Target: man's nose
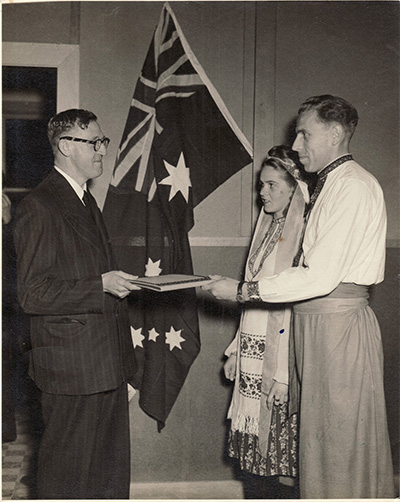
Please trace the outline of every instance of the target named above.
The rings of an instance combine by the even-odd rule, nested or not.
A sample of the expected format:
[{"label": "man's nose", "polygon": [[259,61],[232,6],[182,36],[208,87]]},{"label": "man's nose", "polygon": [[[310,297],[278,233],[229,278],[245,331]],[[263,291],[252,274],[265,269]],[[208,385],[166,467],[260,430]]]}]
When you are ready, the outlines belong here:
[{"label": "man's nose", "polygon": [[104,144],[105,143],[101,143],[100,149],[96,152],[103,156],[105,156],[107,153],[107,149]]},{"label": "man's nose", "polygon": [[295,140],[292,146],[292,150],[297,151],[299,151],[301,148],[301,142],[300,135],[297,135]]}]

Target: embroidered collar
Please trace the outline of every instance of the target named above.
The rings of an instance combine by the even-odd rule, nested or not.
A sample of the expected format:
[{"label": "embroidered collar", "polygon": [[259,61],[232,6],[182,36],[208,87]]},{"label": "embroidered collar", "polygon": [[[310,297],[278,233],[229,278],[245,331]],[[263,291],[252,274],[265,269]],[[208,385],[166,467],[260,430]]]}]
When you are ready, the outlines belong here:
[{"label": "embroidered collar", "polygon": [[348,161],[353,160],[353,158],[352,154],[347,154],[340,157],[329,164],[318,173],[318,178],[322,179],[326,178],[329,173],[342,164]]}]

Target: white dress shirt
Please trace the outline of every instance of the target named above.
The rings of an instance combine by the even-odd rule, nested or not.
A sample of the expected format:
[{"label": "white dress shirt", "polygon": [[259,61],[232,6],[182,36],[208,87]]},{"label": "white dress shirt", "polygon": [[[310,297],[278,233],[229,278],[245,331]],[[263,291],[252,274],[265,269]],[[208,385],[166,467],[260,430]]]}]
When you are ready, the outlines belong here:
[{"label": "white dress shirt", "polygon": [[384,275],[386,236],[386,210],[382,190],[376,179],[354,161],[348,161],[330,173],[310,215],[303,242],[304,260],[304,267],[290,268],[275,276],[259,279],[259,290],[261,298],[268,302],[287,302],[304,300],[328,294],[342,282],[363,285],[370,285],[382,282]]},{"label": "white dress shirt", "polygon": [[85,183],[82,188],[71,176],[70,176],[61,169],[54,165],[54,168],[63,176],[64,176],[76,193],[84,205],[83,199],[84,191],[86,190],[87,184]]}]

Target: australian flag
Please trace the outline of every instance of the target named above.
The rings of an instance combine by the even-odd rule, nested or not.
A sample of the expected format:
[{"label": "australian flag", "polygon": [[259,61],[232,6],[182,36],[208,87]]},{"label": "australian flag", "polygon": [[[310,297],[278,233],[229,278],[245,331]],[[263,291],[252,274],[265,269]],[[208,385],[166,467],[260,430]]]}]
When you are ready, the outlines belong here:
[{"label": "australian flag", "polygon": [[[192,52],[169,5],[165,4],[134,92],[103,212],[120,268],[125,271],[140,276],[154,276],[162,274],[193,274],[188,234],[193,225],[193,207],[234,174],[252,161],[251,147],[233,119]],[[143,410],[157,421],[160,431],[163,426],[184,382],[190,367],[200,350],[200,343],[195,289],[186,289],[179,291],[156,293],[146,291],[134,292],[129,296],[132,338],[140,368],[131,384],[140,391],[139,404]]]}]

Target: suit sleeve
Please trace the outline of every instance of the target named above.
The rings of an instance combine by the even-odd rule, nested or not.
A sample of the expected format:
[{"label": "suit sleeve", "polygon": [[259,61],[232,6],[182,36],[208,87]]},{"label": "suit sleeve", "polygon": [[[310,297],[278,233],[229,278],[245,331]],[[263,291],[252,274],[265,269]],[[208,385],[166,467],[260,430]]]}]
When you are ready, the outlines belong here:
[{"label": "suit sleeve", "polygon": [[[18,296],[20,304],[26,313],[34,315],[41,315],[97,313],[102,312],[104,298],[101,275],[88,277],[62,279],[69,276],[60,272],[60,267],[66,269],[71,268],[65,255],[59,253],[59,246],[66,243],[60,243],[60,227],[62,223],[59,216],[36,198],[22,199],[17,211],[14,232],[14,239],[17,256],[18,286]],[[60,263],[60,256],[64,258],[64,263]],[[68,254],[73,257],[73,248]]]}]

